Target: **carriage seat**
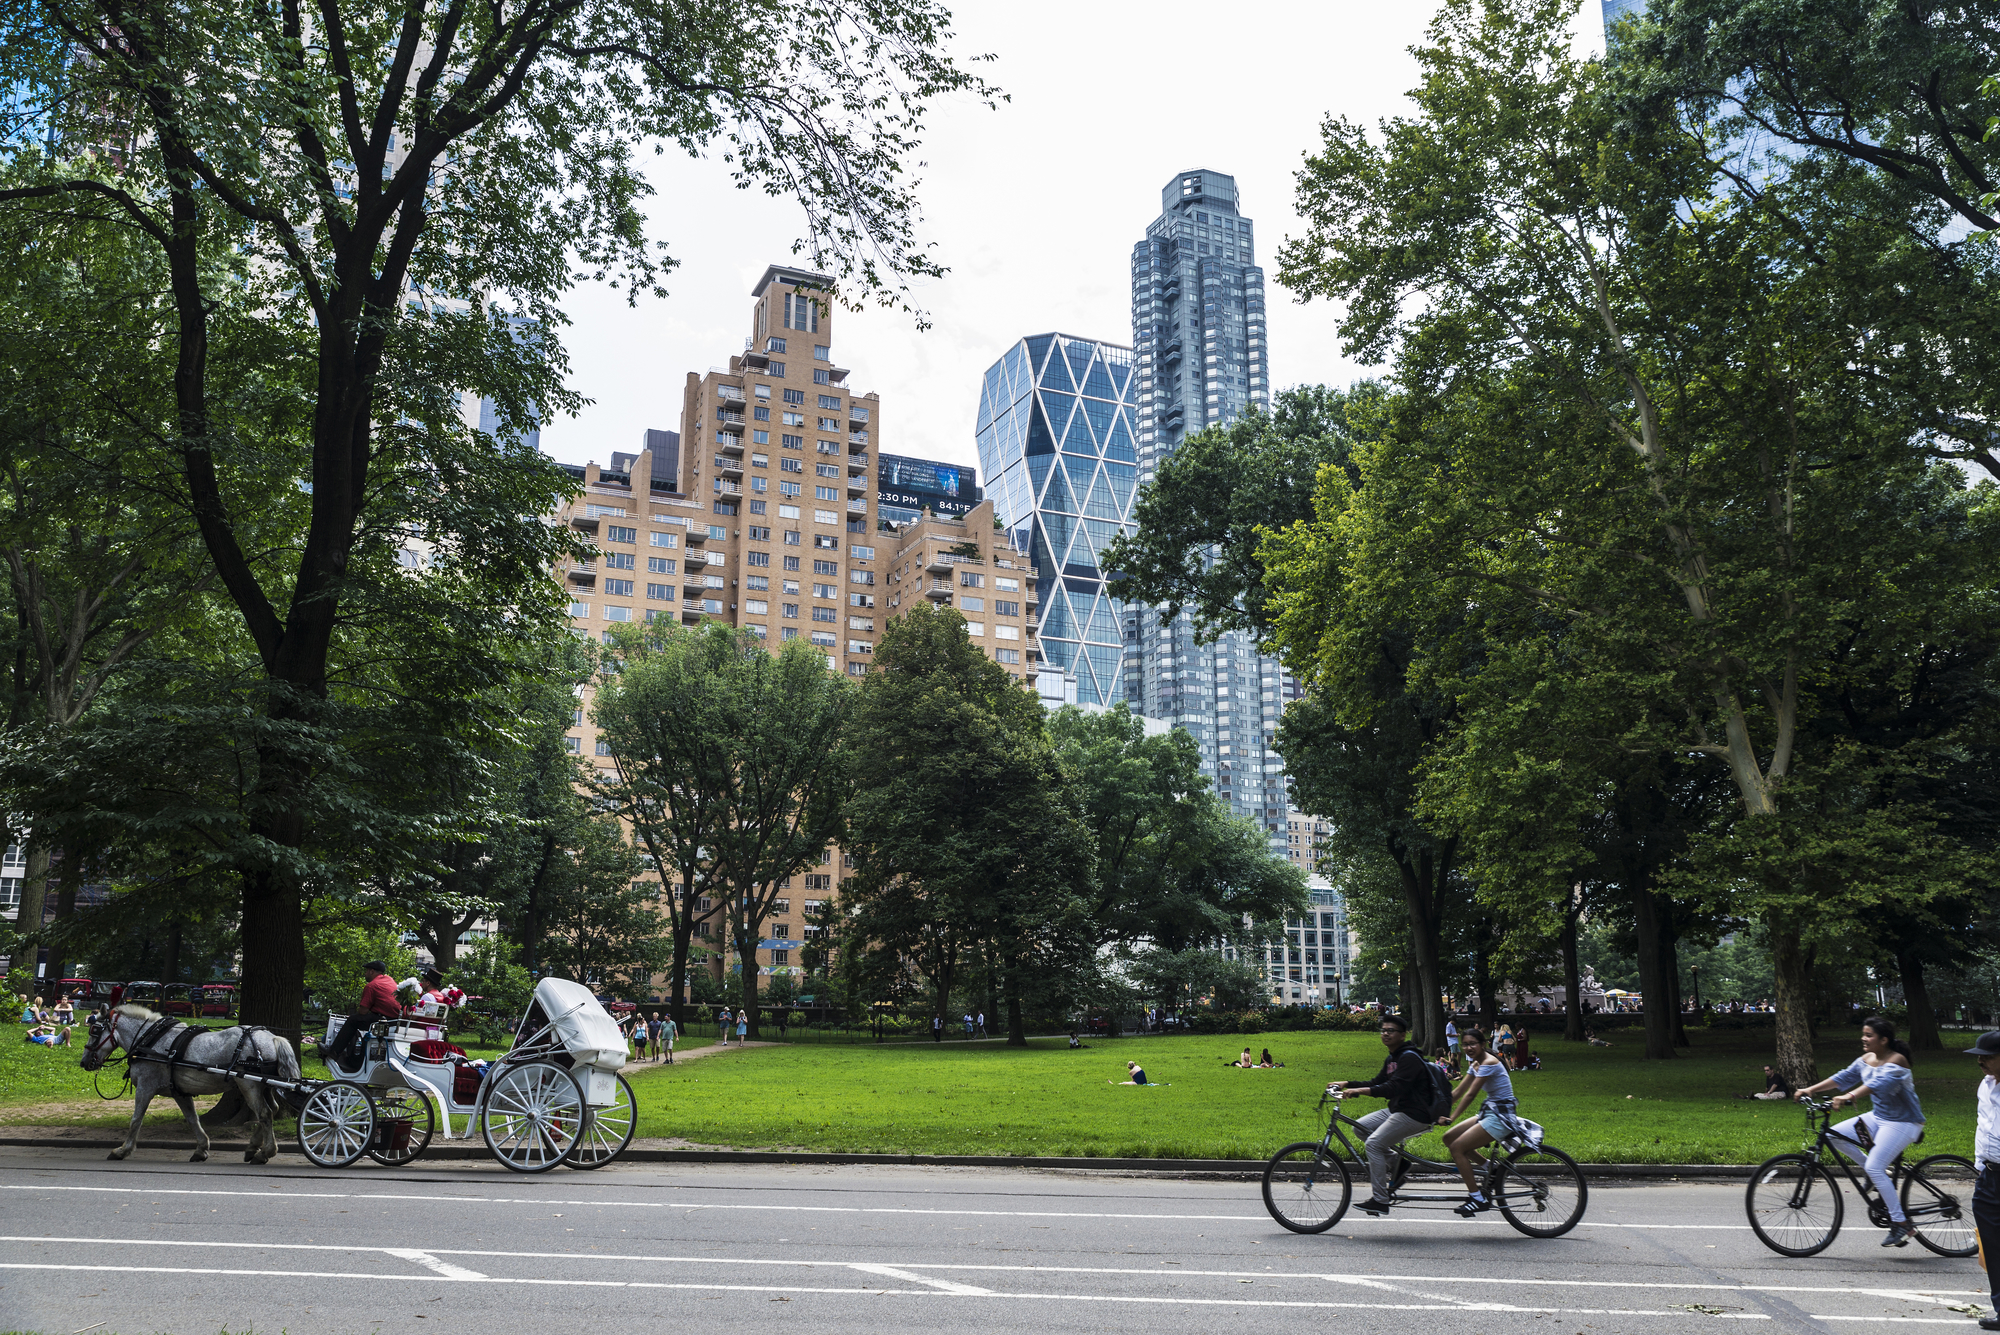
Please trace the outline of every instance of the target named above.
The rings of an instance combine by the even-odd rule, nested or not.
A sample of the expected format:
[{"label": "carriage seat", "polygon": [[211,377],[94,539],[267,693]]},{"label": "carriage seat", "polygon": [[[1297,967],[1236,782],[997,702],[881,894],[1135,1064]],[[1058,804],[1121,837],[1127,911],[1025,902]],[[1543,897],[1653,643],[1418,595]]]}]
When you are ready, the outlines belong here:
[{"label": "carriage seat", "polygon": [[411,1043],[411,1055],[418,1060],[437,1063],[448,1062],[455,1058],[462,1059],[468,1056],[462,1047],[436,1039],[426,1039]]}]

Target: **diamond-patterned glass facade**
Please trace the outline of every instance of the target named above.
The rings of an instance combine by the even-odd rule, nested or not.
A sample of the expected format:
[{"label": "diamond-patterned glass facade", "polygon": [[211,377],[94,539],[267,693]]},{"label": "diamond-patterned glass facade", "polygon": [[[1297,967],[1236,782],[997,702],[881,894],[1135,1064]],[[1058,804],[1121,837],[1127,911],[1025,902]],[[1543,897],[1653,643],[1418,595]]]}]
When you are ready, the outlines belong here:
[{"label": "diamond-patterned glass facade", "polygon": [[1021,339],[988,369],[982,384],[976,427],[980,464],[999,515],[1037,567],[1041,654],[1047,664],[1075,675],[1078,703],[1108,705],[1123,698],[1121,666],[1123,608],[1112,599],[1098,555],[1116,535],[1129,531],[1137,477],[1136,413],[1133,357],[1128,347],[1058,334],[1044,334]]}]

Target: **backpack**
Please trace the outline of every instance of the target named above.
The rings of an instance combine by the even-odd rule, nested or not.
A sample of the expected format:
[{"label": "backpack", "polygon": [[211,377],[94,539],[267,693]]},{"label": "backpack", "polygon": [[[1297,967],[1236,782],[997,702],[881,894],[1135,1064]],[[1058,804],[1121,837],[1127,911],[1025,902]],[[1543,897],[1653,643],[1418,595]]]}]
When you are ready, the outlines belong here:
[{"label": "backpack", "polygon": [[1399,1051],[1398,1056],[1404,1051],[1416,1053],[1423,1061],[1424,1067],[1430,1078],[1431,1090],[1431,1104],[1426,1120],[1433,1123],[1448,1116],[1452,1108],[1453,1094],[1453,1084],[1448,1073],[1442,1066],[1423,1057],[1421,1050],[1412,1045]]}]

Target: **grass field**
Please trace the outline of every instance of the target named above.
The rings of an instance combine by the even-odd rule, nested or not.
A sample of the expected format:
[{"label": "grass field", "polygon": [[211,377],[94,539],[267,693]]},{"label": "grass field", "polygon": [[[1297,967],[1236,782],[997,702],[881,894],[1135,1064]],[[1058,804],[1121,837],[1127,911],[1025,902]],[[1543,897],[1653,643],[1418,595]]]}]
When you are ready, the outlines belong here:
[{"label": "grass field", "polygon": [[[1095,1040],[1073,1052],[1062,1038],[1035,1040],[1025,1051],[996,1044],[775,1045],[642,1072],[633,1079],[641,1110],[640,1135],[735,1147],[867,1152],[1132,1157],[1261,1158],[1285,1142],[1318,1135],[1312,1107],[1326,1080],[1371,1075],[1382,1057],[1378,1040],[1365,1032],[1254,1035],[1288,1065],[1284,1069],[1243,1071],[1226,1066],[1245,1041],[1232,1035]],[[1793,1107],[1730,1097],[1760,1088],[1769,1036],[1696,1030],[1692,1055],[1672,1062],[1645,1063],[1635,1040],[1603,1050],[1543,1040],[1544,1069],[1516,1076],[1523,1114],[1547,1126],[1551,1142],[1587,1162],[1751,1163],[1799,1145],[1805,1118]],[[123,1127],[130,1101],[99,1102],[76,1061],[81,1050],[31,1047],[0,1026],[0,1122]],[[1924,1152],[1970,1152],[1976,1065],[1959,1054],[1921,1055],[1917,1082],[1930,1122]],[[1843,1035],[1820,1045],[1822,1073],[1852,1060],[1856,1041]],[[1129,1057],[1143,1063],[1158,1088],[1113,1087]],[[179,1121],[170,1101],[156,1099],[149,1121]],[[1348,1106],[1356,1113],[1382,1106],[1363,1099]]]},{"label": "grass field", "polygon": [[[1037,1040],[1024,1050],[988,1044],[869,1048],[775,1047],[639,1074],[640,1136],[675,1136],[706,1144],[864,1152],[1219,1158],[1261,1158],[1286,1142],[1318,1135],[1312,1107],[1326,1080],[1371,1076],[1382,1054],[1373,1034],[1255,1035],[1255,1047],[1269,1046],[1286,1068],[1244,1071],[1225,1066],[1243,1044],[1236,1035],[1095,1040],[1083,1051],[1069,1051],[1063,1039]],[[1800,1144],[1804,1114],[1790,1106],[1731,1098],[1761,1088],[1769,1038],[1697,1032],[1692,1056],[1672,1062],[1645,1063],[1636,1044],[1597,1049],[1547,1040],[1541,1047],[1545,1069],[1516,1076],[1523,1114],[1548,1127],[1550,1142],[1589,1162],[1753,1163]],[[1930,1121],[1924,1151],[1970,1153],[1975,1063],[1951,1052],[1920,1058],[1918,1086]],[[1848,1040],[1826,1042],[1818,1052],[1822,1073],[1850,1061],[1859,1048]],[[1113,1086],[1128,1058],[1140,1061],[1159,1088]],[[1357,1113],[1383,1105],[1362,1099],[1348,1106]]]}]

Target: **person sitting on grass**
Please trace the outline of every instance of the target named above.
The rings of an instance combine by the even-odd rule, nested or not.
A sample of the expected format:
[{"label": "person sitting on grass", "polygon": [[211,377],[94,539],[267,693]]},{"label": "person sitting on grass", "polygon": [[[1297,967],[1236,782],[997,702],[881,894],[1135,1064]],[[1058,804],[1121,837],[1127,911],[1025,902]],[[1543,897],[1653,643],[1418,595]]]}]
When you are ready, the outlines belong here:
[{"label": "person sitting on grass", "polygon": [[1140,1086],[1145,1086],[1150,1084],[1145,1072],[1136,1062],[1128,1061],[1127,1065],[1129,1077],[1127,1081],[1121,1082],[1106,1081],[1109,1084],[1120,1084]]},{"label": "person sitting on grass", "polygon": [[1599,1038],[1593,1028],[1585,1028],[1584,1035],[1588,1045],[1599,1047],[1607,1047],[1612,1046],[1609,1042]]},{"label": "person sitting on grass", "polygon": [[1282,1067],[1283,1063],[1277,1063],[1267,1047],[1262,1051],[1258,1066],[1264,1069],[1274,1069]]},{"label": "person sitting on grass", "polygon": [[1735,1095],[1740,1099],[1752,1099],[1768,1101],[1782,1101],[1791,1099],[1795,1091],[1795,1087],[1783,1074],[1769,1065],[1764,1065],[1763,1070],[1766,1079],[1765,1088],[1761,1093]]},{"label": "person sitting on grass", "polygon": [[1232,1063],[1236,1067],[1244,1069],[1251,1069],[1256,1065],[1252,1059],[1250,1050],[1247,1046],[1241,1053],[1236,1062]]}]

